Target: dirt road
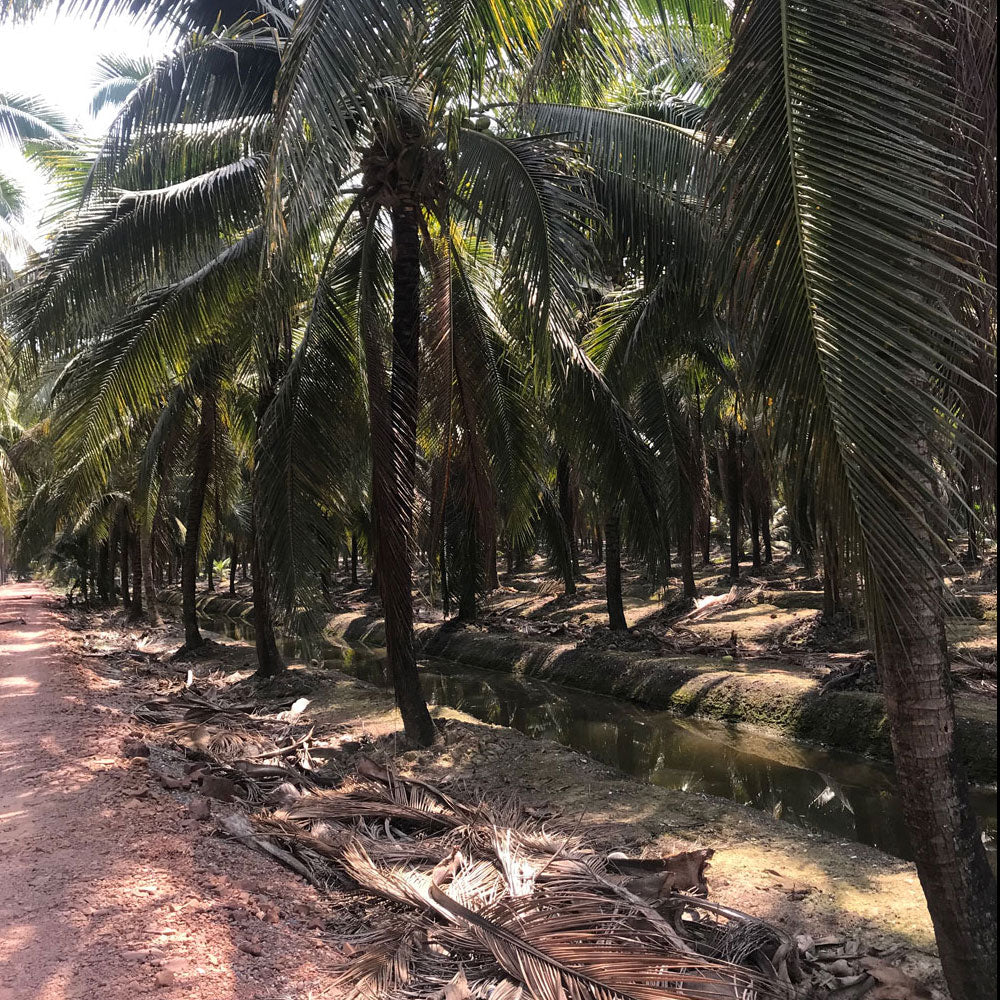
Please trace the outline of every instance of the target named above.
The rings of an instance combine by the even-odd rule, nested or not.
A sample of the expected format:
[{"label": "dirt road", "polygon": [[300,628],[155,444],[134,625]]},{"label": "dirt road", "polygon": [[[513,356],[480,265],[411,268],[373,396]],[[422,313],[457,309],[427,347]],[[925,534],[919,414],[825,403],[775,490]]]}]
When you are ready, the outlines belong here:
[{"label": "dirt road", "polygon": [[190,1000],[310,1000],[329,996],[331,952],[319,937],[323,908],[314,890],[247,850],[208,835],[210,828],[187,815],[184,806],[150,779],[146,759],[137,755],[120,680],[100,674],[101,660],[84,658],[50,594],[37,584],[0,586],[0,725],[0,1000],[122,1000],[143,995]]}]

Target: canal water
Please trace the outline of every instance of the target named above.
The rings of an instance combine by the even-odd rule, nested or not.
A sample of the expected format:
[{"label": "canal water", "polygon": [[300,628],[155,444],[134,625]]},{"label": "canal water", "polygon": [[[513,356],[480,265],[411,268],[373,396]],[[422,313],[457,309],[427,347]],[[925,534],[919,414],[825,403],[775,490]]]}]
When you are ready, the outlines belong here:
[{"label": "canal water", "polygon": [[[430,657],[421,661],[421,676],[429,703],[455,708],[486,722],[510,727],[537,738],[548,738],[617,768],[632,777],[664,787],[711,794],[767,812],[778,819],[877,847],[895,856],[912,859],[891,765],[854,754],[823,749],[707,720],[685,718],[574,689]],[[355,644],[325,642],[311,645],[310,654],[351,675],[388,688],[384,651]],[[980,818],[989,851],[995,856],[997,825],[996,788],[972,789],[973,805]],[[242,620],[212,618],[205,625],[232,638],[252,639],[252,627]],[[299,655],[296,643],[286,639],[286,655]]]}]

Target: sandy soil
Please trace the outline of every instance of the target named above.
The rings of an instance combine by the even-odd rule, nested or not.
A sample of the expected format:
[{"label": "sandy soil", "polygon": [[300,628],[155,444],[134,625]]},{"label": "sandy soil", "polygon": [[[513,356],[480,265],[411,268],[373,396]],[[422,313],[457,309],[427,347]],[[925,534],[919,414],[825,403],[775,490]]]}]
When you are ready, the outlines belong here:
[{"label": "sandy soil", "polygon": [[47,592],[35,584],[0,587],[0,623],[0,654],[0,1000],[119,1000],[147,996],[193,1000],[316,1000],[327,993],[332,951],[320,934],[329,905],[311,887],[241,847],[204,834],[206,825],[191,818],[172,795],[148,781],[146,757],[130,757],[136,732],[123,713],[117,684],[101,677],[87,660],[72,651],[71,636]]}]

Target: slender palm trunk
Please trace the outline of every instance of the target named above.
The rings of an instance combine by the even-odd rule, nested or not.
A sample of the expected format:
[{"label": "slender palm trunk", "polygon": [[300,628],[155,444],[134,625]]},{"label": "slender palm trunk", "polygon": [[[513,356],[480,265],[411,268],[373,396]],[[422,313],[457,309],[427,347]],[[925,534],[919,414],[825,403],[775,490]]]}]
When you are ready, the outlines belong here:
[{"label": "slender palm trunk", "polygon": [[130,611],[131,607],[131,599],[129,577],[130,535],[126,516],[124,515],[120,518],[119,527],[120,549],[121,554],[120,565],[121,593],[122,605],[125,610]]},{"label": "slender palm trunk", "polygon": [[475,531],[474,518],[470,515],[466,538],[463,541],[463,551],[459,567],[458,620],[467,623],[475,621],[477,616],[477,584],[479,573],[480,548]]},{"label": "slender palm trunk", "polygon": [[436,733],[422,693],[413,644],[411,541],[414,501],[420,329],[420,250],[418,208],[405,204],[392,208],[393,245],[393,338],[389,442],[378,442],[373,457],[373,472],[383,485],[376,492],[382,502],[376,521],[378,537],[376,548],[377,570],[385,617],[387,656],[397,704],[407,736],[422,746],[431,745]]},{"label": "slender palm trunk", "polygon": [[356,533],[351,533],[350,561],[351,584],[356,586],[358,583],[358,541]]},{"label": "slender palm trunk", "polygon": [[130,564],[132,579],[132,589],[130,610],[128,620],[133,622],[141,620],[143,616],[142,582],[143,578],[140,534],[138,530],[129,530]]},{"label": "slender palm trunk", "polygon": [[442,598],[442,609],[445,620],[449,618],[451,614],[451,597],[449,581],[447,540],[445,528],[442,526],[442,533],[441,546],[439,556]]},{"label": "slender palm trunk", "polygon": [[266,556],[257,526],[257,505],[256,488],[254,485],[250,528],[251,534],[251,569],[253,614],[257,663],[257,675],[263,678],[274,677],[284,671],[285,665],[277,647],[272,616],[270,593],[270,583]]},{"label": "slender palm trunk", "polygon": [[970,802],[967,783],[956,753],[954,706],[943,621],[937,602],[937,582],[919,570],[896,577],[912,590],[899,601],[899,622],[877,624],[875,632],[877,659],[885,697],[899,789],[919,875],[935,930],[940,958],[952,997],[964,1000],[997,996],[997,890]]},{"label": "slender palm trunk", "polygon": [[156,591],[153,572],[153,545],[151,525],[142,525],[141,530],[140,557],[141,561],[141,578],[145,599],[147,620],[153,624],[158,624],[160,619],[156,607]]},{"label": "slender palm trunk", "polygon": [[100,543],[98,554],[98,565],[97,588],[102,603],[107,603],[112,589],[110,581],[110,544],[107,539]]},{"label": "slender palm trunk", "polygon": [[494,591],[500,588],[498,569],[498,553],[497,540],[495,534],[488,540],[487,547],[487,590]]},{"label": "slender palm trunk", "polygon": [[228,592],[230,596],[235,596],[237,592],[236,589],[236,580],[239,551],[238,545],[234,542],[232,546],[229,571],[229,577]]},{"label": "slender palm trunk", "polygon": [[557,485],[560,514],[565,533],[567,548],[567,563],[563,570],[565,592],[568,597],[576,594],[575,578],[578,562],[575,551],[573,504],[571,490],[569,460],[568,454],[563,448],[559,455],[557,465]]},{"label": "slender palm trunk", "polygon": [[839,561],[835,542],[831,539],[824,537],[823,550],[823,578],[824,594],[822,611],[824,616],[830,617],[839,612],[841,608],[839,578]]},{"label": "slender palm trunk", "polygon": [[696,463],[695,480],[693,490],[695,501],[695,531],[696,543],[700,548],[702,565],[708,566],[711,562],[711,511],[712,503],[711,490],[708,472],[708,459],[702,425],[702,413],[699,387],[696,381],[695,388],[696,415],[692,423],[693,450]]},{"label": "slender palm trunk", "polygon": [[694,543],[693,518],[685,518],[686,522],[680,525],[678,531],[678,552],[681,565],[682,588],[683,596],[692,600],[697,597],[697,587],[694,575],[693,556]]},{"label": "slender palm trunk", "polygon": [[623,608],[620,553],[620,514],[616,508],[608,513],[605,522],[605,569],[606,597],[610,630],[627,630],[627,625]]},{"label": "slender palm trunk", "polygon": [[764,564],[770,564],[773,562],[773,556],[771,532],[771,523],[772,509],[770,497],[767,497],[761,511],[761,525],[764,553]]},{"label": "slender palm trunk", "polygon": [[730,563],[729,575],[731,579],[736,580],[740,574],[739,562],[741,553],[740,528],[742,512],[741,501],[740,463],[736,428],[729,427],[722,463],[722,469],[726,493],[726,502],[729,525]]},{"label": "slender palm trunk", "polygon": [[761,537],[759,508],[754,498],[750,503],[749,506],[752,553],[752,568],[759,571],[762,567]]},{"label": "slender palm trunk", "polygon": [[191,483],[188,497],[187,520],[182,559],[182,615],[185,633],[184,649],[192,650],[203,644],[197,620],[196,589],[197,572],[204,504],[213,458],[215,430],[216,406],[214,395],[211,391],[205,391],[202,398]]}]

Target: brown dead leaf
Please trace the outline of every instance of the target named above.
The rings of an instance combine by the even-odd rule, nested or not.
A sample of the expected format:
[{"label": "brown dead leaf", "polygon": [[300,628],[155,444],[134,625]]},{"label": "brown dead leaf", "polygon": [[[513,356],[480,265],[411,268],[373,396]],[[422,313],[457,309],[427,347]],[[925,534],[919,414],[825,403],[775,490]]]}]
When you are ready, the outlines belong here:
[{"label": "brown dead leaf", "polygon": [[864,958],[860,963],[876,981],[877,985],[869,995],[870,1000],[931,1000],[932,995],[927,987],[898,968],[875,958]]},{"label": "brown dead leaf", "polygon": [[460,969],[458,973],[445,986],[441,995],[442,1000],[469,1000],[472,996],[464,971]]}]

